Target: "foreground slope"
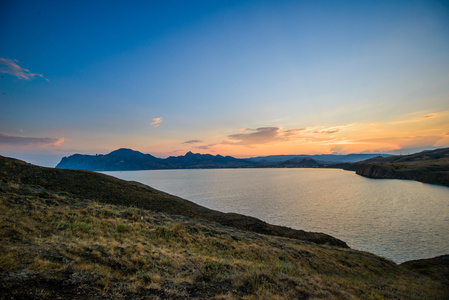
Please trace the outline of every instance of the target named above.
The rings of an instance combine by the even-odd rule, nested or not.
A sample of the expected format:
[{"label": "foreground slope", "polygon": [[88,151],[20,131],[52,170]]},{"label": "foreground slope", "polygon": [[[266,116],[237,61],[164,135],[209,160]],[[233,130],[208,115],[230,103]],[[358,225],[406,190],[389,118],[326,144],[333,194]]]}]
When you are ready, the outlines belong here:
[{"label": "foreground slope", "polygon": [[39,185],[48,190],[73,194],[77,197],[109,204],[131,206],[154,211],[215,221],[221,224],[259,233],[276,235],[306,240],[321,244],[328,244],[343,247],[348,247],[346,243],[331,236],[321,233],[306,232],[285,227],[272,225],[255,218],[233,213],[224,213],[206,208],[189,201],[157,190],[139,183],[125,181],[106,175],[89,171],[57,169],[40,167],[29,164],[22,161],[0,156],[0,179],[25,184]]},{"label": "foreground slope", "polygon": [[[110,200],[101,198],[102,194],[97,191],[84,196],[76,186],[85,184],[87,180],[98,180],[96,187],[102,189],[115,186],[105,178],[90,172],[74,172],[67,180],[55,177],[71,174],[51,169],[33,170],[34,167],[19,161],[1,158],[0,169],[0,294],[2,299],[84,299],[88,298],[133,299],[183,299],[187,298],[244,299],[368,298],[375,299],[447,299],[449,295],[449,280],[435,267],[428,275],[423,263],[401,266],[372,254],[341,247],[313,243],[308,241],[244,231],[210,221],[165,213],[120,203],[119,205],[105,204]],[[126,191],[132,191],[126,182],[118,181]],[[162,193],[158,195],[168,200],[169,195]],[[45,173],[54,171],[57,176],[53,177]],[[63,184],[70,184],[63,192]],[[159,192],[152,189],[155,198]],[[79,176],[88,178],[80,181]],[[24,175],[22,169],[29,171]]]}]

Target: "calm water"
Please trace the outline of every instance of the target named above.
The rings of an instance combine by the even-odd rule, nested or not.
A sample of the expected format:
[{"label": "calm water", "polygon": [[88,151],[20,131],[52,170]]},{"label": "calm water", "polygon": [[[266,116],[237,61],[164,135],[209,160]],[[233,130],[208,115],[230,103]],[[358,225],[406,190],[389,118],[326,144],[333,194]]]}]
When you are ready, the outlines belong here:
[{"label": "calm water", "polygon": [[326,233],[343,240],[352,248],[371,252],[399,263],[407,260],[425,258],[449,253],[449,188],[403,180],[375,180],[362,177],[352,172],[332,169],[216,169],[212,170],[161,170],[118,172],[105,172],[121,179],[138,181],[158,189],[184,198],[209,208],[225,212],[234,212],[256,217],[273,224],[288,226],[293,228]]}]

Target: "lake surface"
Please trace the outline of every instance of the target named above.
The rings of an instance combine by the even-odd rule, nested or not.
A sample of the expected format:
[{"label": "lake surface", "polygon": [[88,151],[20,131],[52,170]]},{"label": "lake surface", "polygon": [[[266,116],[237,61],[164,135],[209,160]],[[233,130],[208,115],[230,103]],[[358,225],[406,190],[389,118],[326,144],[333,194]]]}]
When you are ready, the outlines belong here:
[{"label": "lake surface", "polygon": [[206,207],[224,212],[234,212],[256,217],[270,223],[308,231],[323,232],[345,241],[352,248],[371,252],[399,263],[409,260],[427,258],[449,253],[449,188],[412,181],[398,180],[378,180],[361,177],[352,172],[335,169],[213,169],[191,170],[164,170],[109,172],[104,173],[123,179],[137,181],[158,189],[184,198]]}]

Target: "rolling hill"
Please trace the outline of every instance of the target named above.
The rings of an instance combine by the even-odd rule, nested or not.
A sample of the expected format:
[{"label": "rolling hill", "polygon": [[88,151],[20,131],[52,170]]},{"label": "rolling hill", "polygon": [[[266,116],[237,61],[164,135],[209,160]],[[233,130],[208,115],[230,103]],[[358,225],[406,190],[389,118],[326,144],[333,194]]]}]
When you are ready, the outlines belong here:
[{"label": "rolling hill", "polygon": [[449,148],[443,148],[430,151],[426,151],[410,155],[396,156],[381,158],[374,158],[361,162],[357,163],[350,167],[358,174],[365,177],[380,179],[403,179],[420,181],[421,182],[449,186]]},{"label": "rolling hill", "polygon": [[138,183],[124,181],[102,174],[87,171],[46,168],[35,166],[21,161],[0,156],[0,294],[2,299],[247,299],[321,299],[325,298],[354,299],[447,299],[449,295],[448,256],[409,262],[399,265],[378,256],[348,248],[344,242],[321,233],[311,233],[270,225],[257,219],[236,214],[220,213]]}]

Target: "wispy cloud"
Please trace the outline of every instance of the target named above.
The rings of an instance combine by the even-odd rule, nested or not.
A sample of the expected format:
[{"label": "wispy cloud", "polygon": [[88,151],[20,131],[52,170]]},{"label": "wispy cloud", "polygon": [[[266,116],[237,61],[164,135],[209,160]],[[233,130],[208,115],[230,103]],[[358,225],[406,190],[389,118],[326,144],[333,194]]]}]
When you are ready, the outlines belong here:
[{"label": "wispy cloud", "polygon": [[401,149],[401,148],[414,147],[421,145],[434,145],[440,140],[444,137],[444,134],[439,135],[419,136],[400,136],[386,137],[356,140],[353,142],[365,144],[369,143],[376,144],[383,144],[394,145],[394,148]]},{"label": "wispy cloud", "polygon": [[288,152],[295,153],[303,152],[308,153],[316,152],[323,153],[329,153],[334,151],[344,153],[377,152],[390,152],[400,149],[424,147],[447,147],[449,140],[449,111],[440,111],[433,113],[415,112],[412,116],[400,118],[398,122],[381,122],[351,123],[338,125],[320,126],[313,126],[301,128],[284,128],[279,126],[252,128],[242,127],[228,134],[213,148],[222,151],[245,153],[256,153],[280,154]]},{"label": "wispy cloud", "polygon": [[204,142],[200,140],[189,140],[182,143],[185,144],[192,144]]},{"label": "wispy cloud", "polygon": [[33,145],[38,146],[59,146],[66,140],[63,138],[50,138],[46,137],[42,138],[37,137],[27,137],[15,136],[2,133],[0,133],[0,145],[13,146],[29,146]]},{"label": "wispy cloud", "polygon": [[207,145],[204,145],[195,147],[196,149],[205,150],[211,150],[214,152],[216,152],[212,150],[214,149],[212,148],[218,144],[211,144]]},{"label": "wispy cloud", "polygon": [[33,73],[29,70],[19,66],[17,60],[13,60],[5,58],[0,58],[0,73],[9,74],[15,76],[20,79],[28,80],[32,80],[36,77],[40,77],[48,81],[50,81],[46,78],[41,74],[37,73]]},{"label": "wispy cloud", "polygon": [[280,127],[264,127],[253,129],[249,128],[237,130],[241,133],[229,135],[226,140],[222,141],[222,144],[251,146],[252,145],[265,144],[277,142],[283,142],[296,140],[300,140],[311,143],[316,142],[334,141],[336,138],[332,135],[342,131],[350,125],[344,125],[340,126],[327,127],[321,126],[293,129],[283,129]]},{"label": "wispy cloud", "polygon": [[437,115],[436,113],[433,113],[429,114],[422,116],[406,120],[397,121],[393,122],[390,123],[392,124],[396,124],[409,123],[413,123],[422,121],[428,119],[436,117]]},{"label": "wispy cloud", "polygon": [[229,135],[228,138],[232,141],[223,141],[222,143],[226,144],[241,145],[245,145],[250,146],[248,145],[263,144],[283,140],[282,136],[282,132],[280,127],[262,127],[254,129],[248,128],[241,132],[241,133]]},{"label": "wispy cloud", "polygon": [[153,118],[152,121],[151,123],[150,121],[150,125],[154,125],[152,126],[157,127],[162,123],[162,118],[160,117],[156,118]]},{"label": "wispy cloud", "polygon": [[331,134],[337,133],[341,131],[341,129],[335,128],[329,128],[331,129],[326,129],[322,130],[314,131],[314,133],[318,133]]}]

